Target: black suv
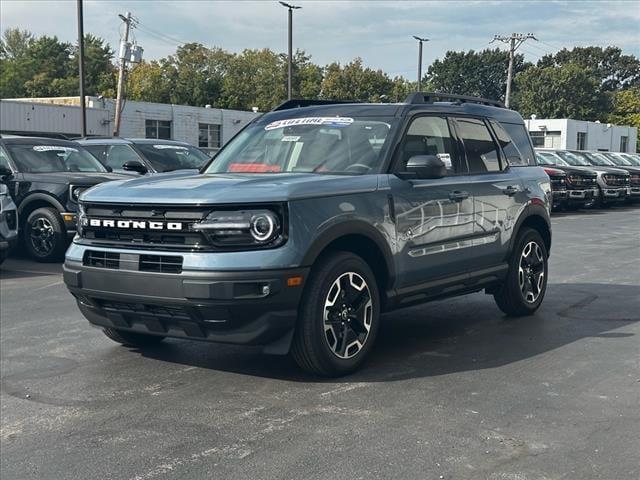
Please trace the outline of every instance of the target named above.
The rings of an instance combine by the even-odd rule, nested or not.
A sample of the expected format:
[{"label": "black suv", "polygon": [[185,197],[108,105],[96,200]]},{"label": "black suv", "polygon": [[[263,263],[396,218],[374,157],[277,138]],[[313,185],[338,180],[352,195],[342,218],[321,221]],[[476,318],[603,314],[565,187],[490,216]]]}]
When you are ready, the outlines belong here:
[{"label": "black suv", "polygon": [[[545,170],[550,177],[552,182],[552,190],[554,193],[554,206],[561,208],[584,208],[593,206],[598,198],[599,192],[597,182],[597,173],[586,167],[573,166],[568,163],[557,153],[553,151],[536,150],[536,157],[539,165],[545,166]],[[565,173],[564,177],[560,173]],[[553,170],[558,173],[552,173]]]},{"label": "black suv", "polygon": [[551,244],[549,176],[537,164],[521,115],[489,100],[449,95],[416,93],[400,104],[331,104],[309,101],[291,101],[257,119],[232,139],[200,173],[143,177],[100,185],[81,195],[79,229],[64,263],[64,279],[86,318],[117,343],[141,346],[172,337],[263,346],[269,353],[291,353],[302,369],[325,375],[341,375],[357,368],[372,348],[383,312],[435,299],[485,290],[506,314],[516,316],[534,314],[543,300],[548,279],[547,260]]},{"label": "black suv", "polygon": [[4,183],[18,208],[18,216],[20,220],[19,231],[23,245],[30,256],[38,261],[45,262],[60,260],[76,230],[77,199],[80,193],[86,189],[104,181],[126,178],[121,175],[113,174],[96,160],[92,155],[75,142],[48,138],[13,137],[0,139],[0,181]]}]

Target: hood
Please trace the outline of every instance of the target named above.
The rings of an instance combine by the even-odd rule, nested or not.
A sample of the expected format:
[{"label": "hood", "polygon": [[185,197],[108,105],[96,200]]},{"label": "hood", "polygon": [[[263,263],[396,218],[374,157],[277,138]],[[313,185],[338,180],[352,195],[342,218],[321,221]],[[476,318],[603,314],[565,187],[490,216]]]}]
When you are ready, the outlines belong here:
[{"label": "hood", "polygon": [[55,172],[51,173],[27,173],[23,174],[25,180],[33,182],[75,185],[85,186],[92,186],[97,184],[114,180],[121,180],[129,177],[125,175],[114,173],[94,173],[72,172]]},{"label": "hood", "polygon": [[616,174],[621,175],[628,175],[628,172],[620,168],[614,167],[597,166],[593,165],[595,166],[586,167],[584,167],[590,170],[600,173]]},{"label": "hood", "polygon": [[626,172],[630,174],[640,174],[640,167],[632,166],[616,166],[615,168],[620,170],[624,170]]},{"label": "hood", "polygon": [[568,174],[576,174],[585,176],[590,177],[597,177],[597,173],[590,167],[582,167],[570,166],[558,165],[554,165],[549,167],[564,171],[563,172]]},{"label": "hood", "polygon": [[111,182],[100,185],[81,195],[81,201],[109,203],[170,203],[176,205],[282,202],[295,199],[320,197],[376,191],[378,184],[378,175],[364,175],[352,176],[303,173],[277,174],[188,174],[184,172],[168,173],[141,177],[124,181]]}]

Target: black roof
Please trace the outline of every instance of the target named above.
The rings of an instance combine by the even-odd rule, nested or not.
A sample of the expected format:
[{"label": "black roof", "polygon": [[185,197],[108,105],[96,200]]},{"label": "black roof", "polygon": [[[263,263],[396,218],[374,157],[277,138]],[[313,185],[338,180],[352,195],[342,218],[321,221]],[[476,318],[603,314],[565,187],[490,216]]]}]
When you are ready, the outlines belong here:
[{"label": "black roof", "polygon": [[76,148],[81,146],[79,144],[73,141],[44,137],[16,137],[6,138],[0,138],[0,143],[13,145],[14,144],[41,145],[50,145],[67,146]]},{"label": "black roof", "polygon": [[490,118],[505,123],[523,123],[522,117],[515,111],[506,109],[501,102],[482,98],[440,93],[418,92],[409,95],[403,103],[365,103],[319,100],[290,100],[280,105],[257,119],[256,123],[260,124],[273,121],[306,116],[334,116],[377,117],[402,116],[412,113],[422,112],[429,113],[460,114]]}]

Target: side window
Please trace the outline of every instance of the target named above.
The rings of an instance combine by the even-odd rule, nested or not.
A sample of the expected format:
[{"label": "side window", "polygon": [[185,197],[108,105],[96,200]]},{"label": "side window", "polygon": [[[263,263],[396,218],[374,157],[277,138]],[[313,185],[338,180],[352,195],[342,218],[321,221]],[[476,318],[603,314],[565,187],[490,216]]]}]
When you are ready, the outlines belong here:
[{"label": "side window", "polygon": [[501,171],[498,150],[486,125],[482,120],[470,118],[457,118],[456,122],[459,134],[464,146],[470,173],[476,173],[497,172]]},{"label": "side window", "polygon": [[87,150],[95,157],[104,165],[107,165],[106,150],[107,146],[103,145],[83,145],[86,150]]},{"label": "side window", "polygon": [[[536,165],[534,154],[529,135],[523,124],[501,123],[502,126],[507,132],[513,141],[521,155],[522,162],[519,166]],[[514,162],[510,161],[511,165],[516,165]]]},{"label": "side window", "polygon": [[512,139],[502,126],[497,122],[491,119],[490,123],[502,150],[507,159],[508,164],[520,166],[526,164],[522,157],[521,153]]},{"label": "side window", "polygon": [[127,162],[131,160],[141,162],[139,155],[128,145],[113,145],[109,147],[106,159],[107,165],[114,169],[122,169],[122,166]]},{"label": "side window", "polygon": [[423,116],[413,120],[401,144],[397,166],[402,170],[410,158],[417,155],[436,155],[441,159],[447,168],[448,174],[461,173],[459,160],[453,139],[450,132],[448,123],[446,118],[442,117],[428,116]]}]

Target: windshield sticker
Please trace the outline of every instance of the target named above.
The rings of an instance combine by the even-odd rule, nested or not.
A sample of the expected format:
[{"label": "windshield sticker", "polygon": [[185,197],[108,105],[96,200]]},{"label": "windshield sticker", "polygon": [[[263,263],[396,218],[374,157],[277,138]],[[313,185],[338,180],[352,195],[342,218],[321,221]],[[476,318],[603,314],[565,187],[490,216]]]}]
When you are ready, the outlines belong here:
[{"label": "windshield sticker", "polygon": [[230,163],[228,170],[229,172],[240,173],[276,173],[281,172],[281,167],[278,165],[271,165],[259,163]]},{"label": "windshield sticker", "polygon": [[50,146],[39,145],[31,147],[33,150],[38,152],[53,151],[73,152],[77,152],[79,151],[75,148],[63,146]]},{"label": "windshield sticker", "polygon": [[304,125],[321,125],[333,127],[345,127],[349,126],[354,122],[354,118],[344,117],[306,117],[304,118],[296,118],[276,121],[269,124],[263,128],[267,131],[291,126]]},{"label": "windshield sticker", "polygon": [[159,144],[157,145],[153,145],[153,148],[161,150],[167,149],[174,150],[184,150],[184,151],[188,150],[188,148],[184,146],[172,145],[167,145]]},{"label": "windshield sticker", "polygon": [[300,138],[300,136],[285,136],[280,140],[283,142],[297,142]]}]

